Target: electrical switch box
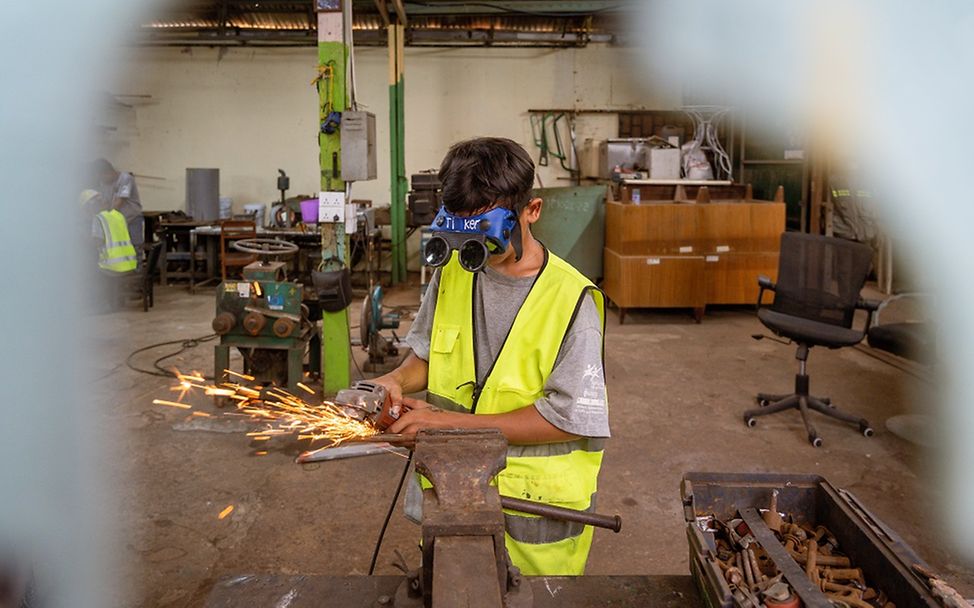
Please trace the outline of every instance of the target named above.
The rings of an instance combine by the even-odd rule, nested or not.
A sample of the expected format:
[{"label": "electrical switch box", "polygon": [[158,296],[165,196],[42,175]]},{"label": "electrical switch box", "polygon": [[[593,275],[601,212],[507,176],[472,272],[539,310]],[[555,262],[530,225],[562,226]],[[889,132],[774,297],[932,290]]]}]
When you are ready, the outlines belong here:
[{"label": "electrical switch box", "polygon": [[340,132],[341,156],[341,176],[344,181],[361,181],[375,179],[377,174],[376,151],[375,143],[376,135],[375,117],[373,113],[357,111],[346,111],[342,113]]}]

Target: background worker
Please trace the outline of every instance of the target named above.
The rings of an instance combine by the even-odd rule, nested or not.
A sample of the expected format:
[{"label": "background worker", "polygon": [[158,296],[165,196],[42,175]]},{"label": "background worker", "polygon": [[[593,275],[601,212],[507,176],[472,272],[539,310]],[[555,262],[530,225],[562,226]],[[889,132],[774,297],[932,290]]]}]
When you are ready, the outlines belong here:
[{"label": "background worker", "polygon": [[[510,139],[478,138],[453,145],[440,167],[439,179],[443,185],[444,212],[463,219],[500,209],[508,210],[515,224],[506,247],[490,255],[482,271],[470,272],[461,267],[456,254],[435,273],[406,341],[413,350],[399,368],[375,381],[389,388],[394,404],[403,403],[403,414],[389,431],[409,434],[425,428],[499,428],[510,443],[506,468],[496,478],[500,494],[584,510],[593,509],[604,440],[609,434],[602,354],[603,350],[604,303],[602,294],[585,277],[549,251],[531,235],[531,225],[540,219],[543,201],[531,196],[535,166],[524,149]],[[507,548],[515,565],[529,575],[582,575],[592,541],[592,527],[505,512]],[[427,389],[427,402],[401,396]]]},{"label": "background worker", "polygon": [[98,243],[98,266],[102,271],[112,274],[123,274],[137,269],[138,255],[132,242],[124,215],[116,209],[108,207],[100,193],[90,189],[82,192],[79,201],[86,217],[91,217],[91,235]]},{"label": "background worker", "polygon": [[93,171],[97,184],[97,188],[103,199],[110,208],[117,210],[124,216],[133,246],[139,251],[144,241],[144,221],[140,196],[134,177],[131,173],[117,171],[113,165],[103,157],[93,162]]}]

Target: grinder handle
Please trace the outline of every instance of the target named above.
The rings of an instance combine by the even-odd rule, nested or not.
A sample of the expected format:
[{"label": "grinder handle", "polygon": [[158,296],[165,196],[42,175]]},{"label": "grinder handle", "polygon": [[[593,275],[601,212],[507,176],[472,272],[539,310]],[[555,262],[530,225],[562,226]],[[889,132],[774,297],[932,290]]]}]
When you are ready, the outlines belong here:
[{"label": "grinder handle", "polygon": [[384,431],[396,421],[397,421],[402,414],[410,409],[406,404],[400,404],[398,410],[394,412],[391,397],[387,393],[385,401],[379,414],[376,418],[375,423],[376,428],[380,431]]}]

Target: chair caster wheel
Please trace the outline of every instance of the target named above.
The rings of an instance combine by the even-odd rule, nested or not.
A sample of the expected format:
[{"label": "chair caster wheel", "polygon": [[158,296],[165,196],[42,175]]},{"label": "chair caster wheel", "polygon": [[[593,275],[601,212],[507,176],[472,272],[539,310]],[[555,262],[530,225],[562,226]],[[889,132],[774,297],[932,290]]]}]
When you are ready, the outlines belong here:
[{"label": "chair caster wheel", "polygon": [[747,426],[751,428],[755,427],[757,423],[756,419],[752,417],[745,417],[744,420]]},{"label": "chair caster wheel", "polygon": [[761,407],[766,407],[770,405],[771,401],[764,399],[758,398],[757,400],[757,404]]},{"label": "chair caster wheel", "polygon": [[865,426],[863,427],[861,426],[860,430],[863,436],[869,438],[867,437],[871,437],[874,435],[874,431],[871,427]]},{"label": "chair caster wheel", "polygon": [[809,436],[809,442],[810,442],[812,446],[817,448],[822,446],[823,442],[821,438],[822,437],[814,436]]}]

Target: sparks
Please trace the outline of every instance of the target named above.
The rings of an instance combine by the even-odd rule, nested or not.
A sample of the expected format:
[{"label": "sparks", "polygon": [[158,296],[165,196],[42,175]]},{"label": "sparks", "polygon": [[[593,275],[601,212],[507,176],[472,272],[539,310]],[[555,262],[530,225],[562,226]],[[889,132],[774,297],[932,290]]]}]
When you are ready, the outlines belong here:
[{"label": "sparks", "polygon": [[225,369],[224,372],[228,374],[242,379],[248,381],[254,381],[256,378],[252,376],[235,372],[229,369]]},{"label": "sparks", "polygon": [[154,399],[153,404],[184,409],[190,409],[193,407],[187,404],[165,400],[159,399]]},{"label": "sparks", "polygon": [[[254,441],[268,441],[272,435],[295,435],[299,440],[326,441],[335,446],[345,441],[374,435],[379,431],[369,422],[351,418],[340,406],[327,401],[317,404],[308,403],[301,398],[278,387],[272,387],[262,391],[234,382],[206,383],[201,373],[181,374],[176,371],[177,384],[171,389],[179,392],[179,401],[155,399],[154,404],[183,409],[192,409],[192,405],[182,402],[183,396],[194,389],[198,389],[205,395],[227,398],[230,402],[229,410],[222,413],[226,416],[243,416],[261,424],[260,429],[245,434]],[[254,377],[225,370],[230,375],[244,379]],[[313,395],[314,390],[300,382],[299,388]],[[212,415],[194,410],[193,416],[208,417]]]}]

